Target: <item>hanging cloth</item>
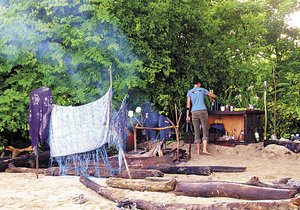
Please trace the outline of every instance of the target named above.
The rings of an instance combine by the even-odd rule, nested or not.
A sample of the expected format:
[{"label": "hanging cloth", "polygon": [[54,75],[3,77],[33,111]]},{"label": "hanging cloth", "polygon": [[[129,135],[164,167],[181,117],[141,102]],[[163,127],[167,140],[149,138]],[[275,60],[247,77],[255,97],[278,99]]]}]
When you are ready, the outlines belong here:
[{"label": "hanging cloth", "polygon": [[50,128],[49,141],[51,157],[56,157],[69,155],[91,151],[99,148],[109,141],[111,129],[111,113],[112,89],[110,88],[104,96],[93,102],[79,106],[63,106],[55,105],[52,111],[50,123]]},{"label": "hanging cloth", "polygon": [[49,134],[49,123],[51,114],[52,106],[52,94],[50,89],[46,87],[42,87],[35,90],[33,90],[30,94],[30,100],[28,117],[29,129],[29,134],[31,141],[33,149],[35,155],[38,155],[38,139],[43,146],[44,143],[46,139],[47,141]]}]

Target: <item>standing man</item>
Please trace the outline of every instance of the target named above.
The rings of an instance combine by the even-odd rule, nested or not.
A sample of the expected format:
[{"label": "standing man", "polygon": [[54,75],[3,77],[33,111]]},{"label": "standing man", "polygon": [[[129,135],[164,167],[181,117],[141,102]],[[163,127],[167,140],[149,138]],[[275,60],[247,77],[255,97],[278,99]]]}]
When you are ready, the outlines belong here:
[{"label": "standing man", "polygon": [[187,112],[186,119],[187,123],[190,123],[190,111],[192,115],[192,121],[194,129],[194,143],[196,144],[197,152],[199,155],[200,153],[200,145],[201,141],[200,136],[200,124],[202,124],[203,132],[203,139],[202,137],[203,145],[203,154],[205,154],[210,155],[210,154],[207,149],[208,142],[209,136],[209,130],[208,115],[207,108],[205,104],[205,96],[209,96],[212,100],[214,100],[218,97],[216,95],[210,92],[206,89],[201,87],[201,83],[198,77],[196,76],[195,76],[193,81],[194,87],[188,91],[187,96],[187,103],[186,108]]}]

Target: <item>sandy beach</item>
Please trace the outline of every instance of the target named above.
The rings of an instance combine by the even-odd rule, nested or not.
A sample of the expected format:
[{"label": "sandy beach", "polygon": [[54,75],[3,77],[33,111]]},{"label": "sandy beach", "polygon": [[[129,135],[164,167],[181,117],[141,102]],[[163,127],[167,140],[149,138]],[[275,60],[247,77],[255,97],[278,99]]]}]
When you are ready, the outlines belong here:
[{"label": "sandy beach", "polygon": [[[77,176],[49,176],[39,175],[38,180],[33,173],[10,173],[2,172],[0,175],[0,184],[1,188],[0,195],[0,209],[10,210],[17,209],[68,209],[72,210],[81,209],[86,209],[90,210],[99,209],[114,209],[116,204],[102,197],[82,184]],[[294,153],[283,147],[270,145],[264,148],[261,142],[256,144],[240,145],[233,147],[213,145],[208,145],[212,156],[204,155],[196,155],[193,150],[192,157],[189,161],[180,163],[180,165],[201,166],[236,166],[247,167],[246,172],[232,173],[216,172],[208,176],[186,175],[176,175],[166,174],[165,177],[176,177],[183,180],[217,180],[224,181],[245,182],[254,176],[259,177],[260,181],[266,183],[271,183],[276,180],[287,177],[300,181],[300,169],[299,164],[300,158],[300,154]],[[229,202],[244,201],[237,199],[220,197],[208,198],[181,196],[177,196],[172,192],[165,193],[161,192],[142,192],[112,188],[108,189],[114,194],[125,198],[136,199],[141,199],[155,202],[166,203],[196,203],[207,204],[219,202]],[[90,179],[101,185],[106,186],[105,178],[100,178],[90,177]]]}]

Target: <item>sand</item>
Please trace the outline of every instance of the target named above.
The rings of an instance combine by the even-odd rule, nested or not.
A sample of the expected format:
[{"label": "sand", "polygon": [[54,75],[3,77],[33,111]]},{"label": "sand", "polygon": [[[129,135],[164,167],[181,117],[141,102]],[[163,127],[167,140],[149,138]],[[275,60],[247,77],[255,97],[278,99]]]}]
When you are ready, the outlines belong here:
[{"label": "sand", "polygon": [[[79,181],[79,177],[75,176],[62,176],[58,177],[39,175],[38,180],[34,174],[28,173],[8,173],[2,172],[0,175],[0,184],[1,188],[0,195],[0,209],[10,210],[11,209],[67,209],[71,210],[82,209],[94,210],[99,209],[114,209],[116,204],[100,196],[93,191],[87,188]],[[296,180],[300,180],[300,169],[299,164],[300,158],[300,154],[296,154],[283,147],[269,145],[265,149],[261,143],[256,144],[242,145],[233,147],[210,145],[209,150],[213,156],[201,155],[196,155],[193,150],[191,161],[180,163],[180,165],[219,166],[240,166],[247,167],[246,172],[232,173],[214,173],[209,176],[183,175],[164,175],[167,177],[176,177],[183,180],[214,180],[244,182],[248,181],[251,177],[256,176],[264,183],[271,183],[276,180],[288,177]],[[241,201],[241,200],[230,198],[196,198],[185,196],[175,196],[172,191],[168,193],[152,192],[142,192],[110,188],[108,189],[116,195],[134,199],[141,199],[158,202],[169,203],[203,203],[207,204],[225,201],[223,202]],[[105,178],[99,178],[89,177],[94,181],[99,184],[106,186],[105,182]],[[81,204],[80,201],[86,201]]]}]

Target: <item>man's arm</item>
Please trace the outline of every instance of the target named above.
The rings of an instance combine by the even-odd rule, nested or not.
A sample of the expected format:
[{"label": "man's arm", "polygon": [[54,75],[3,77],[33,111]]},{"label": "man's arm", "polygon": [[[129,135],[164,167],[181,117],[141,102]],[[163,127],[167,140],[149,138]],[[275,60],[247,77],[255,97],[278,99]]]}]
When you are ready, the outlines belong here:
[{"label": "man's arm", "polygon": [[187,96],[186,109],[186,120],[189,124],[190,120],[190,115],[191,101],[189,96]]},{"label": "man's arm", "polygon": [[217,97],[214,93],[210,92],[209,91],[207,95],[214,101],[218,98]]}]

